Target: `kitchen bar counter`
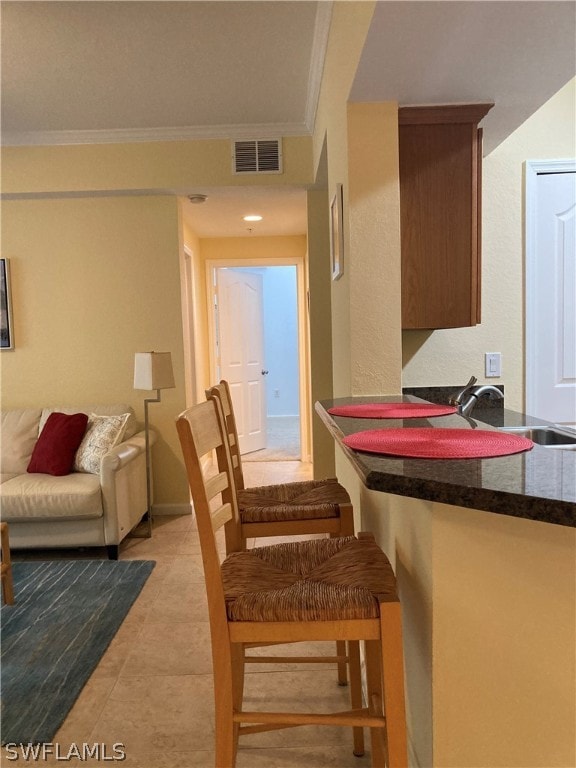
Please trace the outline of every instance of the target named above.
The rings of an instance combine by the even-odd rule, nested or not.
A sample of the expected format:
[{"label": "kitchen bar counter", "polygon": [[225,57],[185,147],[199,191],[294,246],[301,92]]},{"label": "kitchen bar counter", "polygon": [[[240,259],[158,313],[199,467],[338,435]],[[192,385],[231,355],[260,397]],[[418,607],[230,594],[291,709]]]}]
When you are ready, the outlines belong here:
[{"label": "kitchen bar counter", "polygon": [[345,398],[317,403],[316,410],[336,441],[336,475],[353,500],[356,531],[371,531],[390,559],[397,577],[403,620],[409,759],[411,768],[511,768],[576,766],[576,657],[573,650],[576,631],[576,451],[535,446],[530,451],[498,458],[455,460],[395,458],[353,451],[342,443],[342,437],[357,431],[405,427],[428,427],[474,429],[546,424],[500,407],[475,408],[472,420],[455,414],[427,419],[377,420],[333,417],[326,412],[331,406],[367,402],[424,402],[413,393],[398,397]]},{"label": "kitchen bar counter", "polygon": [[473,429],[495,429],[500,426],[545,425],[544,421],[502,408],[476,406],[471,419],[456,414],[426,419],[366,419],[332,416],[327,412],[332,406],[373,402],[424,402],[419,398],[406,394],[401,397],[365,397],[343,398],[316,403],[316,410],[323,422],[338,442],[368,489],[543,522],[576,527],[576,450],[553,448],[537,445],[527,452],[493,458],[456,460],[436,459],[431,460],[399,458],[353,451],[341,442],[343,437],[359,431],[392,428],[431,427]]}]

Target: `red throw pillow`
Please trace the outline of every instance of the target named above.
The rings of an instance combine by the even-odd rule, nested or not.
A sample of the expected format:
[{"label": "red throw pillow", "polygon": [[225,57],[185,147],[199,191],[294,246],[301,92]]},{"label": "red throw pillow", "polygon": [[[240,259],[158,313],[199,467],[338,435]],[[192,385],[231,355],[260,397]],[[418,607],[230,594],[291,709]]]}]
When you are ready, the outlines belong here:
[{"label": "red throw pillow", "polygon": [[72,471],[76,452],[83,438],[87,427],[88,415],[84,413],[79,413],[70,415],[54,412],[48,418],[40,434],[27,469],[28,473],[43,473],[58,476],[68,474]]}]

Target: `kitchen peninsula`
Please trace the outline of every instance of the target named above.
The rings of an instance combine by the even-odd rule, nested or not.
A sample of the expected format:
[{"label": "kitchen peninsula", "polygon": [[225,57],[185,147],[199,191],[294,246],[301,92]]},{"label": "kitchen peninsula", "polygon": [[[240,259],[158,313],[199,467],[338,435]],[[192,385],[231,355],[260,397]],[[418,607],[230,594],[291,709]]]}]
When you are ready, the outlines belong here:
[{"label": "kitchen peninsula", "polygon": [[317,403],[316,411],[335,439],[337,476],[350,492],[355,507],[356,529],[372,531],[395,567],[403,609],[405,644],[408,724],[412,766],[537,768],[576,766],[576,451],[535,446],[530,452],[484,459],[442,460],[407,459],[353,451],[341,442],[346,435],[365,430],[406,427],[486,429],[530,423],[524,415],[503,409],[476,409],[471,420],[455,414],[427,419],[379,420],[332,416],[327,412],[332,406],[372,402],[423,402],[413,396],[345,398]]}]

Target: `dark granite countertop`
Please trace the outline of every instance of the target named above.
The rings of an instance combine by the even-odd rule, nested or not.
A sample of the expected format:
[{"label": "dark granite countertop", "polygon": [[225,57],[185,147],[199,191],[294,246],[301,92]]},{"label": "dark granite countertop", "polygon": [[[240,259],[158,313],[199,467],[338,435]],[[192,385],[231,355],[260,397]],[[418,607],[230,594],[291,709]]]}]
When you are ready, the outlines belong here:
[{"label": "dark granite countertop", "polygon": [[424,402],[421,398],[411,395],[397,397],[351,397],[317,402],[316,410],[323,422],[338,441],[367,488],[374,490],[554,524],[576,527],[576,451],[534,445],[530,451],[506,456],[482,459],[446,460],[405,459],[354,451],[341,443],[342,438],[356,432],[373,429],[424,427],[475,429],[492,429],[504,426],[543,425],[548,423],[501,407],[477,407],[470,419],[457,414],[427,419],[362,419],[332,416],[327,412],[332,406],[368,402]]}]

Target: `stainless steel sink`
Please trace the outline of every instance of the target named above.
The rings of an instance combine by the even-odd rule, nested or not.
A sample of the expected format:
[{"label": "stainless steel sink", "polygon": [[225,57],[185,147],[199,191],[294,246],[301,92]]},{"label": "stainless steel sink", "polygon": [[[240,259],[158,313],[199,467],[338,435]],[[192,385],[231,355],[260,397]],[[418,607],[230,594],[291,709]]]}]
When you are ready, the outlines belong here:
[{"label": "stainless steel sink", "polygon": [[540,427],[532,426],[521,426],[517,427],[500,427],[501,431],[512,433],[525,437],[542,446],[559,448],[576,447],[576,433],[571,431],[551,426],[544,426]]}]

